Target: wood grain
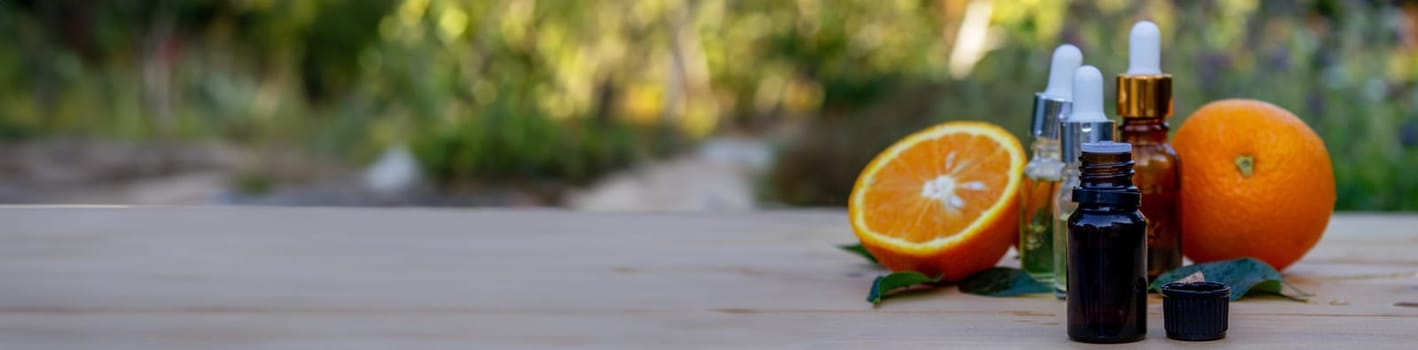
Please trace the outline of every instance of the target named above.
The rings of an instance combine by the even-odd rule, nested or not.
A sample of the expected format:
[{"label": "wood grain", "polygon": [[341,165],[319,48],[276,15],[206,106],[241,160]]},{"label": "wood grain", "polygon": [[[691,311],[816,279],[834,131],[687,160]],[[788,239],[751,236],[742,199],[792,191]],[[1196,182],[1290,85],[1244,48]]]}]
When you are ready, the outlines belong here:
[{"label": "wood grain", "polygon": [[[786,348],[936,349],[982,347],[1087,347],[1066,340],[1062,303],[1050,297],[990,298],[959,294],[951,288],[893,299],[876,309],[863,300],[876,269],[834,246],[854,241],[842,211],[805,211],[677,214],[587,213],[547,210],[323,209],[312,208],[0,208],[0,329],[0,349],[215,349]],[[1203,343],[1172,342],[1163,336],[1158,299],[1149,308],[1149,339],[1133,346],[1164,348],[1187,347],[1418,348],[1418,307],[1399,306],[1418,299],[1418,216],[1337,215],[1320,245],[1285,274],[1301,288],[1317,295],[1309,304],[1274,298],[1251,298],[1232,304],[1232,327],[1227,340]]]}]

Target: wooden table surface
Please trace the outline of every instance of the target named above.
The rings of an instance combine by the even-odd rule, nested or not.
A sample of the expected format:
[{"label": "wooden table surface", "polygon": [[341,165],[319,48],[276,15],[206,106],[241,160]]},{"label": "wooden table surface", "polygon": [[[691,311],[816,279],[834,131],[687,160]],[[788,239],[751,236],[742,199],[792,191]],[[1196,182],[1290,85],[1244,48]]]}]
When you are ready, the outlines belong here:
[{"label": "wooden table surface", "polygon": [[[226,349],[777,348],[943,349],[989,347],[1039,348],[1088,347],[1066,340],[1063,303],[1050,296],[991,298],[960,294],[952,288],[891,300],[876,309],[863,300],[872,277],[881,272],[834,246],[854,241],[842,211],[807,211],[681,214],[482,210],[258,208],[3,208],[0,215],[0,349]],[[1232,304],[1231,331],[1224,341],[1188,344],[1164,338],[1158,299],[1149,304],[1149,339],[1132,345],[1142,347],[1418,348],[1418,309],[1399,302],[1418,303],[1418,216],[1336,215],[1319,247],[1285,273],[1301,288],[1317,295],[1309,304],[1274,298],[1249,298]]]}]

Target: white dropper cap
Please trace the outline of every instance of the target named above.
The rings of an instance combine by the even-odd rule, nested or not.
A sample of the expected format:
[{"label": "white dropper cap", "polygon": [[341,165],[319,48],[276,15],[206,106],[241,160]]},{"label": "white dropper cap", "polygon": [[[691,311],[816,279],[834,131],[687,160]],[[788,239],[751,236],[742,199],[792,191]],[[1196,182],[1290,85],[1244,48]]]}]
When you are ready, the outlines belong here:
[{"label": "white dropper cap", "polygon": [[1067,121],[1084,123],[1109,121],[1103,111],[1103,81],[1101,73],[1096,67],[1089,65],[1077,69],[1073,78],[1073,100],[1072,111]]},{"label": "white dropper cap", "polygon": [[1077,68],[1081,65],[1083,57],[1081,52],[1076,46],[1069,44],[1059,45],[1053,52],[1049,74],[1049,78],[1045,90],[1041,93],[1046,97],[1058,100],[1071,100],[1073,96],[1072,89],[1072,78]]},{"label": "white dropper cap", "polygon": [[1157,26],[1149,21],[1140,21],[1133,26],[1130,32],[1129,49],[1129,65],[1126,75],[1139,75],[1162,74],[1160,67],[1160,35]]}]

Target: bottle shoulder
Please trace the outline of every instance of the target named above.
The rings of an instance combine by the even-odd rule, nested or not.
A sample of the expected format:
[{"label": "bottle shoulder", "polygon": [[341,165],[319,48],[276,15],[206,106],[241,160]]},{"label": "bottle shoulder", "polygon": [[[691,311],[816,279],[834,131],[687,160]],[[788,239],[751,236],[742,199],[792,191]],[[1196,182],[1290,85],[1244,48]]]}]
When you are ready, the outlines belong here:
[{"label": "bottle shoulder", "polygon": [[1164,142],[1137,142],[1139,143],[1134,143],[1132,149],[1134,154],[1157,154],[1170,156],[1174,158],[1176,157],[1177,153],[1170,143]]},{"label": "bottle shoulder", "polygon": [[1070,225],[1097,226],[1122,225],[1146,225],[1146,219],[1139,209],[1134,208],[1123,210],[1116,210],[1116,208],[1099,209],[1095,208],[1081,207],[1073,212],[1068,221]]},{"label": "bottle shoulder", "polygon": [[1064,163],[1058,159],[1044,158],[1033,158],[1025,165],[1024,174],[1027,178],[1052,181],[1058,181],[1062,180],[1064,173]]},{"label": "bottle shoulder", "polygon": [[1171,146],[1166,144],[1156,144],[1142,147],[1134,147],[1133,152],[1134,169],[1135,173],[1133,180],[1134,183],[1144,195],[1159,193],[1175,192],[1180,188],[1180,178],[1181,160]]},{"label": "bottle shoulder", "polygon": [[1175,150],[1171,145],[1163,143],[1153,144],[1135,145],[1133,148],[1133,157],[1134,167],[1140,170],[1147,168],[1176,168],[1180,166],[1180,158]]}]

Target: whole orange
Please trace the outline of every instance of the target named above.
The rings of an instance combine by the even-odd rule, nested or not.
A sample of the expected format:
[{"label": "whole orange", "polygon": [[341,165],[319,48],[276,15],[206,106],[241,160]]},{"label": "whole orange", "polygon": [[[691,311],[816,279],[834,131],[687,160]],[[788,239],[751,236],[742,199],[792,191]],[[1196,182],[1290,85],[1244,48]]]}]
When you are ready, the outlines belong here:
[{"label": "whole orange", "polygon": [[1302,257],[1320,240],[1329,220],[1337,197],[1331,159],[1320,137],[1301,120],[1287,110],[1265,102],[1245,99],[1230,99],[1209,103],[1190,115],[1176,133],[1172,142],[1181,160],[1181,187],[1180,202],[1184,254],[1197,263],[1243,257],[1256,257],[1281,271]]}]

